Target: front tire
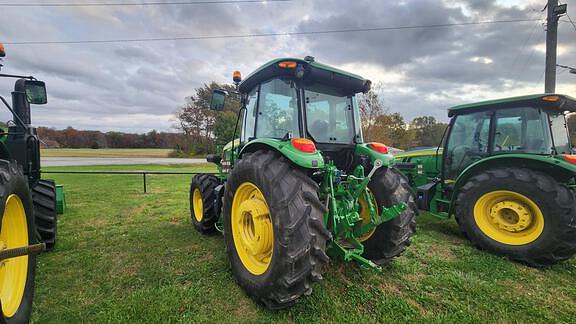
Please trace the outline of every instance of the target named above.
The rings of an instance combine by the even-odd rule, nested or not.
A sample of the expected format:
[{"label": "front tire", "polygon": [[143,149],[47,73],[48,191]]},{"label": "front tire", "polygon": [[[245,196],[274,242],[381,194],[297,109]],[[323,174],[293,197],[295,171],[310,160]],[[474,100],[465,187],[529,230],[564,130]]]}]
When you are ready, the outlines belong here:
[{"label": "front tire", "polygon": [[570,258],[576,251],[576,202],[573,192],[546,174],[528,169],[499,168],[484,172],[473,177],[462,187],[456,202],[456,218],[462,232],[478,248],[536,267],[546,266]]},{"label": "front tire", "polygon": [[376,172],[368,186],[377,203],[379,212],[381,212],[382,206],[387,207],[404,202],[409,206],[402,214],[395,218],[378,226],[370,237],[363,242],[365,249],[363,256],[368,259],[379,265],[383,265],[388,263],[394,258],[401,255],[404,251],[411,243],[411,238],[416,230],[416,220],[417,208],[414,196],[407,180],[399,171],[393,168],[380,168]]},{"label": "front tire", "polygon": [[191,219],[196,230],[203,234],[208,234],[213,233],[216,229],[215,225],[218,220],[218,213],[215,209],[216,195],[215,189],[220,182],[216,176],[203,174],[204,175],[198,175],[193,178],[190,187],[190,197],[189,195]]},{"label": "front tire", "polygon": [[[33,205],[27,179],[22,173],[16,163],[0,160],[0,248],[13,248],[36,244],[37,242]],[[35,255],[29,255],[0,261],[0,297],[2,317],[0,317],[0,322],[10,323],[28,323],[32,308],[36,263]]]},{"label": "front tire", "polygon": [[56,183],[52,180],[39,180],[38,184],[32,188],[32,196],[34,208],[35,221],[37,230],[40,235],[41,239],[46,245],[46,250],[49,251],[53,250],[56,244],[57,238],[57,220],[56,197]]},{"label": "front tire", "polygon": [[326,242],[330,236],[323,223],[324,207],[317,195],[318,185],[283,157],[272,151],[258,151],[251,154],[245,154],[232,171],[226,184],[224,196],[224,237],[233,274],[241,287],[251,296],[271,309],[278,309],[290,306],[299,298],[312,292],[311,284],[321,279],[321,266],[329,260],[325,252]]}]

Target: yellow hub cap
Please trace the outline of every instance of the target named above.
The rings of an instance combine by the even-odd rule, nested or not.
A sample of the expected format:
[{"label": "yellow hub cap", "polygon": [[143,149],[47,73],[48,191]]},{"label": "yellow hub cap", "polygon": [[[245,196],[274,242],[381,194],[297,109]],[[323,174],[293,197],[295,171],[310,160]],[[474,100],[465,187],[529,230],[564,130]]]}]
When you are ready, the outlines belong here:
[{"label": "yellow hub cap", "polygon": [[486,193],[476,201],[474,208],[474,219],[479,228],[485,235],[498,242],[510,245],[521,245],[528,244],[536,240],[541,234],[544,228],[544,217],[539,207],[529,198],[516,192],[503,190]]},{"label": "yellow hub cap", "polygon": [[[371,222],[370,212],[369,207],[364,194],[363,193],[358,200],[360,207],[359,213],[362,220],[362,226]],[[376,228],[374,228],[357,239],[361,242],[363,242],[369,239],[375,232]],[[366,189],[371,200],[372,200],[372,205],[378,213],[378,206],[374,196],[370,190]]]},{"label": "yellow hub cap", "polygon": [[[20,306],[24,292],[26,283],[28,268],[28,256],[23,256],[9,259],[0,262],[0,299],[2,303],[2,311],[5,317],[10,318],[16,313]],[[12,194],[7,198],[0,231],[0,249],[16,248],[28,245],[28,232],[26,216],[24,208],[20,198],[16,195]]]},{"label": "yellow hub cap", "polygon": [[272,259],[274,234],[272,221],[266,201],[260,190],[253,184],[249,182],[245,182],[239,186],[234,195],[231,213],[231,221],[232,235],[236,250],[242,263],[247,270],[254,275],[262,275],[268,268]]},{"label": "yellow hub cap", "polygon": [[198,188],[194,188],[193,195],[192,199],[194,215],[195,219],[199,222],[201,222],[203,218],[203,202],[200,190]]}]

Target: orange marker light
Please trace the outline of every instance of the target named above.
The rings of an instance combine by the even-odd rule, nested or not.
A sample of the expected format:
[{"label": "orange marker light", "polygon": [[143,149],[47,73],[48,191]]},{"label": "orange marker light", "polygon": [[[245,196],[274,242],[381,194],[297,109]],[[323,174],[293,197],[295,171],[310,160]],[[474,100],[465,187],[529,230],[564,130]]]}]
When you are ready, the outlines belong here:
[{"label": "orange marker light", "polygon": [[0,57],[5,57],[5,49],[3,44],[1,42],[0,44]]},{"label": "orange marker light", "polygon": [[278,63],[278,65],[281,68],[292,69],[297,67],[297,62],[291,61],[285,61]]},{"label": "orange marker light", "polygon": [[291,140],[291,142],[292,146],[298,150],[305,153],[314,153],[316,150],[314,142],[308,139],[302,138],[295,138]]},{"label": "orange marker light", "polygon": [[369,147],[373,150],[379,153],[384,154],[388,154],[389,151],[387,146],[381,143],[373,142],[374,143],[369,143],[368,146]]},{"label": "orange marker light", "polygon": [[572,164],[576,164],[576,155],[565,155],[564,158],[564,160]]},{"label": "orange marker light", "polygon": [[241,82],[242,80],[241,74],[240,71],[234,71],[233,74],[233,81],[237,83]]},{"label": "orange marker light", "polygon": [[545,101],[555,102],[560,100],[561,99],[557,96],[546,96],[541,99]]}]

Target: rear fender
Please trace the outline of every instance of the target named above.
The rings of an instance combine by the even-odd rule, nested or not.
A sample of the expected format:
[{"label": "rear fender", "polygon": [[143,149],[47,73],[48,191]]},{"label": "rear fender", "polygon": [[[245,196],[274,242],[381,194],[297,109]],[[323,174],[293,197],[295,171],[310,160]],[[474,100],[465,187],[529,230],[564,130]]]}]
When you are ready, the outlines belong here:
[{"label": "rear fender", "polygon": [[264,149],[272,150],[276,151],[296,165],[303,168],[310,169],[320,169],[324,167],[324,161],[323,157],[319,151],[315,151],[314,153],[307,153],[300,151],[293,147],[290,141],[288,141],[277,139],[264,138],[260,139],[254,139],[243,146],[239,154],[240,158],[246,153],[253,152]]}]

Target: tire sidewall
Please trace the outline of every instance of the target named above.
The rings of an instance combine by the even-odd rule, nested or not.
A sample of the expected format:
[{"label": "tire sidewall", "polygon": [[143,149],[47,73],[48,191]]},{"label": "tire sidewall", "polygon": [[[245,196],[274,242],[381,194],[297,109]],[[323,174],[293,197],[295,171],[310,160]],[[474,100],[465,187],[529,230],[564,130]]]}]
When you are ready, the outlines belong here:
[{"label": "tire sidewall", "polygon": [[[31,194],[28,185],[27,180],[22,174],[15,162],[9,164],[4,161],[0,161],[0,176],[6,179],[4,183],[0,185],[4,189],[0,197],[0,226],[1,226],[7,198],[12,194],[16,194],[22,202],[26,214],[28,231],[28,242],[30,245],[38,243],[36,232]],[[34,293],[34,288],[36,264],[36,256],[32,255],[28,257],[28,270],[23,297],[19,308],[15,314],[9,318],[4,318],[3,313],[1,317],[7,324],[16,323],[27,323],[30,318]],[[5,178],[1,173],[5,173]]]},{"label": "tire sidewall", "polygon": [[[273,202],[270,183],[264,180],[259,170],[246,163],[239,163],[230,176],[226,184],[224,196],[224,237],[232,269],[240,284],[247,292],[258,292],[257,297],[264,297],[269,294],[277,278],[273,274],[278,273],[278,265],[276,261],[280,258],[283,251],[279,250],[280,245],[278,229],[280,220],[272,209],[270,202]],[[237,189],[243,182],[249,182],[255,185],[262,192],[269,210],[273,225],[273,254],[269,265],[265,272],[260,275],[255,275],[248,271],[243,264],[237,252],[232,233],[231,217],[232,203]]]},{"label": "tire sidewall", "polygon": [[[551,196],[551,194],[544,191],[535,184],[529,184],[512,177],[509,178],[494,178],[484,179],[480,181],[463,195],[459,195],[457,203],[457,212],[460,225],[472,241],[477,243],[481,248],[490,250],[501,255],[510,255],[513,257],[523,257],[529,254],[538,254],[545,253],[551,249],[556,245],[556,237],[555,233],[560,233],[559,228],[562,224],[559,218],[554,216],[563,213],[554,202],[554,197],[546,199],[546,195]],[[541,210],[544,220],[544,227],[542,232],[537,239],[527,244],[521,245],[510,245],[498,242],[485,234],[478,226],[474,218],[474,207],[478,199],[483,195],[490,192],[504,190],[515,192],[523,195],[532,200]]]}]

